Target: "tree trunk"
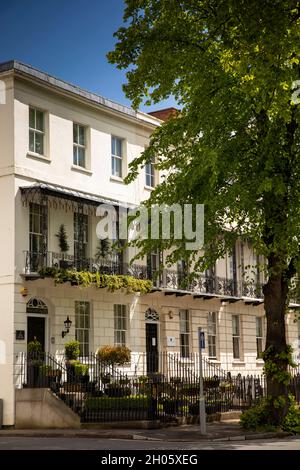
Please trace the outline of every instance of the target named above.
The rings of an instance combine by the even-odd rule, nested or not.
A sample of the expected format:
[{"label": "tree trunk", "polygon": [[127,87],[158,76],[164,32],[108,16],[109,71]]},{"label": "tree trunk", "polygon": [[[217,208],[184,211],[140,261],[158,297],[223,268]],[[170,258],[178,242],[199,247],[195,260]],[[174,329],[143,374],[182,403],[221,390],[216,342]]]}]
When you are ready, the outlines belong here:
[{"label": "tree trunk", "polygon": [[[270,255],[268,262],[270,270],[268,282],[263,288],[264,296],[264,304],[267,321],[267,328],[265,358],[265,366],[267,366],[269,361],[275,365],[278,372],[285,374],[288,368],[287,348],[285,322],[285,316],[287,303],[288,289],[288,281],[278,259]],[[288,392],[286,384],[282,383],[268,368],[266,368],[267,390],[267,395],[270,400],[270,420],[272,425],[279,425],[282,421],[286,414],[288,409]],[[276,406],[276,400],[280,397],[285,397],[285,404],[280,407]],[[280,353],[284,354],[282,358],[277,357]]]}]

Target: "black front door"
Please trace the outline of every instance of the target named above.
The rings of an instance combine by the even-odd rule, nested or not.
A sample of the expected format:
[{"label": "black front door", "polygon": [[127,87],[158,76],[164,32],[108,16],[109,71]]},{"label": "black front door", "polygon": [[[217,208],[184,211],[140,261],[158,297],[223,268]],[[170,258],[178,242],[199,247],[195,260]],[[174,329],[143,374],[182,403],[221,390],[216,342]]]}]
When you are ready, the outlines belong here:
[{"label": "black front door", "polygon": [[158,325],[154,323],[146,323],[146,344],[147,366],[147,374],[152,373],[158,372]]},{"label": "black front door", "polygon": [[42,346],[42,350],[45,351],[45,318],[43,317],[34,317],[28,316],[27,319],[27,343],[34,341],[35,338],[40,342]]}]

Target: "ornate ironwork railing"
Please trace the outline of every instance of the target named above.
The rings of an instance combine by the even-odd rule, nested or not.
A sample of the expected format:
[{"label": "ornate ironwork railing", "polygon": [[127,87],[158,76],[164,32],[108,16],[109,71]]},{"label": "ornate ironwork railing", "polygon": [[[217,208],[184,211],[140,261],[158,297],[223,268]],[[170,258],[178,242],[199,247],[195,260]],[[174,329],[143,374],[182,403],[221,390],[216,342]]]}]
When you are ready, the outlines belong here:
[{"label": "ornate ironwork railing", "polygon": [[159,272],[152,270],[146,265],[124,263],[119,260],[117,256],[108,258],[77,258],[69,254],[46,251],[47,252],[37,252],[25,251],[25,274],[30,275],[37,274],[42,268],[49,267],[55,267],[67,269],[71,269],[84,270],[92,272],[100,272],[103,274],[117,274],[130,275],[139,279],[152,279],[154,286],[168,289],[181,290],[185,290],[197,294],[213,294],[222,296],[241,297],[245,297],[253,299],[263,298],[262,285],[254,280],[237,282],[236,280],[217,276],[211,276],[203,274],[199,274],[191,281],[180,271],[168,269],[164,269]]},{"label": "ornate ironwork railing", "polygon": [[141,279],[147,279],[147,267],[143,265],[124,263],[120,262],[117,258],[85,258],[77,258],[72,255],[47,251],[48,252],[35,252],[25,251],[25,275],[36,274],[43,268],[48,267],[55,267],[65,269],[71,269],[84,270],[92,272],[100,272],[103,274],[116,274],[131,275],[136,278]]}]

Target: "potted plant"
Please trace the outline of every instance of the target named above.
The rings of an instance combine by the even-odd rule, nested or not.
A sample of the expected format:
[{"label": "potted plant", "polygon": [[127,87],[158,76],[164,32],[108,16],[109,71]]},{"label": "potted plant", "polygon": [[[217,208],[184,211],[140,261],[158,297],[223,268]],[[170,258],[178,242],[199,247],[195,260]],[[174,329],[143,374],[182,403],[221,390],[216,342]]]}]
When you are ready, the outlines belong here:
[{"label": "potted plant", "polygon": [[77,360],[80,354],[80,345],[79,341],[75,340],[73,340],[66,343],[65,344],[65,357],[67,361],[70,361]]},{"label": "potted plant", "polygon": [[97,353],[98,358],[100,362],[107,366],[111,366],[113,373],[115,366],[120,366],[130,362],[131,355],[131,351],[127,347],[123,346],[112,346],[106,345],[99,349]]},{"label": "potted plant", "polygon": [[111,248],[109,239],[107,238],[103,239],[99,239],[99,244],[98,242],[97,250],[95,254],[95,258],[97,262],[100,262],[101,260],[105,260],[111,252]]},{"label": "potted plant", "polygon": [[37,387],[42,384],[40,384],[39,370],[41,365],[43,364],[43,359],[44,359],[43,355],[42,344],[38,341],[36,337],[34,337],[34,340],[28,343],[27,348],[28,355],[27,358],[28,359],[27,364],[27,383],[28,387]]},{"label": "potted plant", "polygon": [[74,364],[78,359],[80,352],[80,344],[77,340],[73,340],[68,342],[65,344],[65,357],[66,361],[67,377],[67,382],[70,383],[74,383],[75,379],[75,369]]},{"label": "potted plant", "polygon": [[70,263],[64,259],[65,254],[69,249],[69,245],[67,240],[68,238],[64,224],[61,224],[58,231],[55,236],[58,238],[58,243],[62,254],[62,258],[60,261],[60,268],[65,269],[69,268],[70,267]]},{"label": "potted plant", "polygon": [[87,384],[89,382],[88,367],[87,365],[83,364],[79,361],[74,361],[73,363],[75,379],[77,383]]}]

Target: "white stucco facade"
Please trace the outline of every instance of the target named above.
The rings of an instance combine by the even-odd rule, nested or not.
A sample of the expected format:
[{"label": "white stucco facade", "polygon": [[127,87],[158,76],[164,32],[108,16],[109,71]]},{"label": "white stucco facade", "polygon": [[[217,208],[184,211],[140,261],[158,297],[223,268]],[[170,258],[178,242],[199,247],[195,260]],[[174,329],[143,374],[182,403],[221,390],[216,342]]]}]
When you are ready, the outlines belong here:
[{"label": "white stucco facade", "polygon": [[[46,240],[45,254],[42,259],[48,267],[60,261],[57,234],[60,225],[64,224],[68,237],[70,259],[75,257],[74,215],[80,205],[86,223],[85,258],[93,260],[97,247],[95,197],[135,205],[149,196],[144,169],[133,183],[126,186],[121,178],[112,174],[111,142],[113,135],[122,141],[122,176],[128,174],[128,164],[144,150],[151,134],[160,121],[148,115],[136,112],[85,92],[16,62],[0,66],[0,78],[5,85],[5,103],[0,104],[0,212],[2,216],[0,234],[1,261],[0,266],[0,396],[4,401],[4,425],[14,425],[14,388],[16,379],[12,370],[18,354],[26,351],[32,325],[27,318],[40,318],[45,351],[55,355],[64,353],[64,343],[76,337],[76,302],[88,303],[89,326],[85,328],[88,340],[88,347],[91,352],[106,344],[114,344],[116,336],[115,305],[124,305],[126,313],[126,344],[134,354],[135,367],[139,355],[147,351],[146,331],[148,323],[156,324],[156,346],[158,351],[178,352],[179,357],[183,349],[183,335],[187,339],[189,357],[198,352],[198,328],[202,326],[207,338],[204,356],[209,357],[223,369],[235,373],[262,373],[262,360],[257,358],[257,318],[261,318],[262,344],[265,336],[265,319],[261,296],[243,284],[245,267],[256,262],[249,245],[237,245],[234,260],[230,256],[216,264],[215,272],[206,279],[214,279],[215,284],[211,287],[208,282],[192,291],[177,288],[176,273],[164,273],[158,290],[145,295],[120,292],[110,293],[104,288],[72,286],[68,283],[56,286],[52,279],[39,277],[35,271],[36,254],[30,245],[40,240]],[[43,139],[44,151],[40,154],[29,150],[29,111],[30,107],[43,113]],[[39,188],[39,197],[45,193],[44,203],[44,226],[33,233],[30,223],[32,204],[38,204],[35,194],[20,188],[31,187],[44,184],[44,189]],[[75,122],[85,129],[85,167],[73,164],[73,128]],[[294,347],[295,357],[299,357],[299,321],[295,323],[292,309],[287,316],[287,334],[289,343]],[[41,300],[47,308],[44,312],[27,309],[31,299]],[[66,316],[73,322],[70,331],[63,339],[62,333]],[[145,319],[145,312],[150,308],[158,313],[155,321]],[[188,311],[188,327],[184,330],[180,321],[183,311]],[[214,312],[215,332],[207,325],[210,312]],[[263,280],[251,269],[248,273],[254,284]],[[126,251],[122,261],[125,265],[132,256],[133,251]],[[233,335],[238,348],[233,357]],[[238,322],[238,331],[233,332],[233,322]],[[69,190],[77,192],[72,201]],[[146,260],[140,260],[140,264],[146,268]],[[155,174],[155,180],[159,182],[159,175]],[[182,362],[190,362],[186,356]],[[190,359],[191,367],[196,364]]]}]

